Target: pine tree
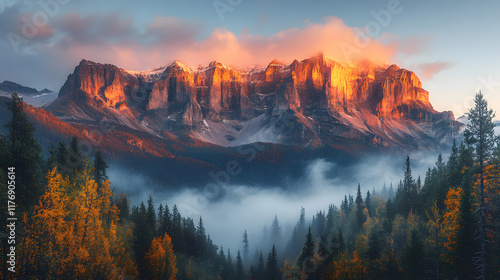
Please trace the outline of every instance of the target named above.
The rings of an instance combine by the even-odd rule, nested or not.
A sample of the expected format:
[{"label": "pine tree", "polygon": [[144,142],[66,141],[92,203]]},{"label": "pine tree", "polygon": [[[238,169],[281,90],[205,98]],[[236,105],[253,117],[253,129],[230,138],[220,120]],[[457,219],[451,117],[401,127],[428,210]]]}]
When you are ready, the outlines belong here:
[{"label": "pine tree", "polygon": [[236,279],[245,279],[245,275],[243,266],[243,262],[242,258],[240,254],[240,252],[238,249],[236,260]]},{"label": "pine tree", "polygon": [[425,261],[424,245],[421,239],[419,232],[416,230],[412,230],[411,234],[410,243],[406,249],[404,254],[403,263],[405,267],[405,271],[408,275],[410,279],[421,279],[424,271],[424,264],[425,266],[424,259]]},{"label": "pine tree", "polygon": [[470,169],[465,170],[464,182],[462,184],[462,195],[460,199],[458,222],[458,228],[456,236],[456,254],[457,258],[456,263],[456,270],[458,275],[469,278],[474,276],[475,269],[473,265],[474,261],[474,252],[476,247],[476,243],[474,240],[474,236],[476,225],[476,221],[473,208],[472,185],[472,180],[470,174]]},{"label": "pine tree", "polygon": [[120,223],[123,223],[124,221],[129,219],[130,214],[130,210],[128,198],[123,194],[121,194],[117,202],[116,200],[116,205],[119,211],[119,219]]},{"label": "pine tree", "polygon": [[410,159],[407,155],[406,162],[406,167],[403,180],[398,187],[396,196],[395,201],[398,212],[406,216],[410,213],[411,210],[415,210],[415,203],[417,200],[418,193],[417,188],[415,181],[412,176],[412,173],[410,163]]},{"label": "pine tree", "polygon": [[67,159],[67,163],[71,168],[74,171],[80,171],[84,166],[84,160],[77,137],[73,136],[69,146]]},{"label": "pine tree", "polygon": [[70,169],[67,163],[68,159],[68,153],[66,145],[64,142],[59,142],[56,155],[57,161],[57,166],[61,173],[65,174],[69,174]]},{"label": "pine tree", "polygon": [[479,237],[480,246],[478,254],[478,266],[480,273],[479,279],[486,279],[487,269],[487,235],[488,211],[488,205],[486,205],[485,180],[485,168],[491,158],[495,142],[495,138],[494,131],[495,125],[493,121],[495,114],[492,109],[488,109],[488,104],[481,92],[476,94],[474,101],[475,106],[468,111],[467,116],[470,122],[465,129],[464,134],[466,143],[473,148],[474,159],[478,165],[477,173],[479,178],[479,216],[480,220],[479,225]]},{"label": "pine tree", "polygon": [[249,247],[249,243],[247,231],[245,229],[243,236],[243,254],[245,261],[248,261]]},{"label": "pine tree", "polygon": [[3,162],[1,167],[5,170],[9,167],[15,167],[16,177],[16,204],[18,205],[20,212],[30,209],[36,204],[39,197],[42,193],[42,163],[41,148],[34,136],[35,129],[24,112],[24,104],[22,99],[15,92],[12,96],[12,101],[7,105],[12,114],[12,120],[5,126],[8,130],[7,140],[1,161]]},{"label": "pine tree", "polygon": [[281,244],[281,229],[277,215],[275,215],[275,217],[272,223],[271,228],[271,240],[270,238],[271,243],[276,245]]},{"label": "pine tree", "polygon": [[196,234],[197,242],[196,241],[198,252],[198,257],[201,258],[205,256],[206,252],[207,244],[205,227],[204,226],[202,217],[200,216],[198,225],[196,230]]},{"label": "pine tree", "polygon": [[359,232],[362,228],[365,221],[366,221],[366,217],[364,213],[363,214],[364,206],[364,205],[359,183],[358,182],[357,194],[355,202],[356,206],[355,219],[355,232]]},{"label": "pine tree", "polygon": [[341,203],[341,211],[347,215],[348,209],[348,205],[349,205],[347,197],[347,195],[345,195],[344,199]]},{"label": "pine tree", "polygon": [[148,225],[149,230],[153,236],[155,235],[156,219],[156,214],[154,202],[152,196],[150,195],[147,202],[146,220],[146,224]]},{"label": "pine tree", "polygon": [[255,279],[265,279],[265,265],[264,260],[263,253],[261,250],[259,255],[258,262],[258,263],[256,271],[256,275]]},{"label": "pine tree", "polygon": [[109,167],[104,158],[100,150],[96,152],[94,163],[94,178],[100,187],[104,181],[108,179],[107,173],[106,169],[109,168]]},{"label": "pine tree", "polygon": [[273,244],[271,251],[268,256],[266,264],[266,272],[267,280],[279,280],[281,279],[280,270],[279,272],[278,259],[276,249],[274,245]]},{"label": "pine tree", "polygon": [[385,238],[383,230],[380,228],[376,228],[372,229],[368,237],[367,250],[367,256],[369,260],[375,260],[380,258],[382,251],[383,253],[385,242]]},{"label": "pine tree", "polygon": [[368,190],[366,195],[365,202],[365,207],[366,207],[368,211],[369,217],[373,217],[374,215],[371,203],[371,195],[369,190]]},{"label": "pine tree", "polygon": [[308,263],[314,256],[314,247],[315,245],[312,239],[311,228],[310,226],[306,237],[306,241],[299,257],[297,261],[298,262],[297,264],[302,271],[303,268],[307,268]]},{"label": "pine tree", "polygon": [[166,204],[164,208],[162,218],[159,222],[159,234],[162,235],[165,233],[167,233],[171,236],[173,236],[172,213],[171,215],[168,205]]}]

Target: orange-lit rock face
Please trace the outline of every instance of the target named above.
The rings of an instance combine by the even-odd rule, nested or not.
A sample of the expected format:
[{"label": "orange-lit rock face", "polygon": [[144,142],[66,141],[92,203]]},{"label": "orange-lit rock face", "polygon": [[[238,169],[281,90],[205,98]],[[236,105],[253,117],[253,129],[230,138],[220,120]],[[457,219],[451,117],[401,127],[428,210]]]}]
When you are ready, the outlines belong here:
[{"label": "orange-lit rock face", "polygon": [[[239,68],[226,66],[216,61],[194,70],[177,61],[167,66],[144,72],[128,71],[115,66],[83,61],[75,69],[61,89],[58,98],[47,107],[57,116],[96,124],[104,119],[110,122],[156,136],[163,130],[178,136],[187,136],[218,145],[240,145],[239,136],[249,141],[266,141],[307,146],[331,145],[340,149],[353,149],[353,140],[360,147],[367,145],[378,147],[428,147],[432,142],[418,142],[436,138],[443,139],[453,134],[458,128],[451,114],[435,112],[429,101],[429,95],[413,72],[398,67],[375,65],[367,61],[354,65],[343,65],[319,55],[302,61],[295,60],[289,65],[274,60],[265,68]],[[148,145],[135,142],[126,144],[144,150]]]},{"label": "orange-lit rock face", "polygon": [[186,103],[188,102],[193,94],[194,78],[189,71],[186,71],[180,63],[176,62],[165,70],[162,76],[166,78],[154,82],[153,88],[149,96],[149,101],[147,107],[148,110],[166,108],[169,104]]},{"label": "orange-lit rock face", "polygon": [[[286,109],[299,110],[311,108],[348,113],[361,110],[365,110],[379,117],[401,118],[409,113],[425,115],[424,111],[434,112],[429,101],[428,92],[422,89],[421,82],[414,73],[396,66],[379,66],[366,62],[353,66],[343,65],[320,55],[300,62],[296,60],[289,65],[274,60],[264,69],[259,72],[245,73],[217,62],[213,62],[205,68],[193,70],[177,61],[166,67],[154,77],[123,70],[111,65],[103,65],[83,60],[61,90],[61,96],[71,91],[82,92],[92,99],[118,109],[133,108],[137,110],[169,110],[174,107],[176,112],[182,111],[184,122],[191,123],[198,118],[217,120],[243,117],[250,118],[266,110],[275,106],[280,110]],[[145,97],[139,100],[132,98],[139,93]]]},{"label": "orange-lit rock face", "polygon": [[75,72],[79,73],[73,78],[75,79],[74,83],[79,84],[79,88],[84,92],[93,94],[101,98],[109,106],[114,108],[118,106],[123,102],[126,101],[126,95],[125,87],[129,85],[130,81],[124,77],[119,68],[111,65],[103,65],[82,61]]}]

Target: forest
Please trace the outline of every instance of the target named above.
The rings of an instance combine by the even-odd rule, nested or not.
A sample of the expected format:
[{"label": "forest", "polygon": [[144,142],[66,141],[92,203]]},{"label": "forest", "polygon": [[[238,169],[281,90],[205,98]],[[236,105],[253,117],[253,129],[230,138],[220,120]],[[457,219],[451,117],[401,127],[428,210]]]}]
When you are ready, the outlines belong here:
[{"label": "forest", "polygon": [[[402,163],[401,181],[364,192],[358,182],[356,195],[346,194],[340,205],[333,205],[308,217],[304,208],[297,215],[297,221],[292,233],[283,233],[278,216],[263,234],[261,240],[250,240],[246,231],[241,233],[241,248],[235,252],[213,242],[202,218],[183,217],[176,205],[157,204],[152,197],[138,205],[131,205],[125,194],[115,193],[107,175],[108,165],[102,152],[96,151],[92,157],[84,157],[76,137],[68,143],[61,142],[51,146],[46,157],[34,137],[34,128],[23,111],[24,102],[15,93],[9,107],[13,117],[7,126],[8,134],[0,137],[0,180],[2,188],[0,195],[0,218],[3,245],[0,249],[1,279],[258,279],[262,280],[295,279],[500,279],[500,140],[494,133],[494,116],[482,94],[478,93],[468,114],[469,121],[459,142],[455,140],[447,156],[439,155],[434,166],[429,167],[423,179],[412,174],[412,162],[409,156]],[[16,221],[15,238],[15,271],[7,270],[11,245],[7,241],[7,223],[9,215],[7,182],[15,180]],[[8,171],[15,166],[15,176]]]}]

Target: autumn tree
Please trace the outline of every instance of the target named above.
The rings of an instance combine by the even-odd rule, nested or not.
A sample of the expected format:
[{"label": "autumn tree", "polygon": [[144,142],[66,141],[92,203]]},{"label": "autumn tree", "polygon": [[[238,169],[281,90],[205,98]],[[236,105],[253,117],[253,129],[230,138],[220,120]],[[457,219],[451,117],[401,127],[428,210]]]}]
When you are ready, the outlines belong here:
[{"label": "autumn tree", "polygon": [[426,225],[429,233],[428,237],[433,248],[429,249],[433,251],[434,265],[435,268],[434,273],[437,279],[439,279],[440,271],[440,256],[442,249],[441,250],[442,243],[441,238],[442,240],[442,226],[443,228],[442,219],[442,214],[440,210],[437,205],[437,201],[435,200],[430,209],[426,212],[427,216],[427,221]]},{"label": "autumn tree", "polygon": [[178,272],[176,265],[176,257],[174,253],[172,244],[171,239],[166,233],[163,237],[155,237],[152,242],[150,248],[145,255],[145,260],[147,264],[149,279],[159,280],[163,279],[170,280],[175,280]]},{"label": "autumn tree", "polygon": [[35,279],[37,277],[63,279],[112,279],[136,274],[135,266],[130,256],[130,251],[122,244],[131,240],[130,236],[117,225],[118,216],[113,214],[110,223],[105,222],[109,214],[106,205],[110,206],[112,193],[109,189],[109,181],[104,181],[100,190],[92,177],[91,170],[88,166],[76,174],[76,178],[72,181],[66,176],[59,175],[54,167],[48,174],[46,190],[34,210],[34,215],[23,240],[22,250],[25,257],[20,278]]}]

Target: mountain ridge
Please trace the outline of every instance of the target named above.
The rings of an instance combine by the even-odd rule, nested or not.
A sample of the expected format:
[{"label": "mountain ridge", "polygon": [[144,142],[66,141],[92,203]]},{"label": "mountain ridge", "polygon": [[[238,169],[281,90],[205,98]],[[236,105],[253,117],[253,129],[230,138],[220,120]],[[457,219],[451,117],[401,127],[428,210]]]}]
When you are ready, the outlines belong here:
[{"label": "mountain ridge", "polygon": [[150,71],[133,71],[120,68],[114,65],[82,60],[65,82],[56,100],[46,107],[52,113],[65,121],[90,124],[103,119],[160,137],[166,131],[180,137],[187,136],[221,146],[235,146],[259,142],[319,147],[341,143],[348,145],[355,142],[369,149],[394,149],[399,150],[432,149],[457,134],[460,124],[455,121],[452,112],[436,112],[429,101],[429,93],[423,89],[420,80],[413,72],[394,65],[382,66],[364,62],[354,66],[345,66],[320,54],[310,58],[288,64],[274,60],[266,67],[242,68],[227,66],[217,60],[194,70],[178,60]]}]

